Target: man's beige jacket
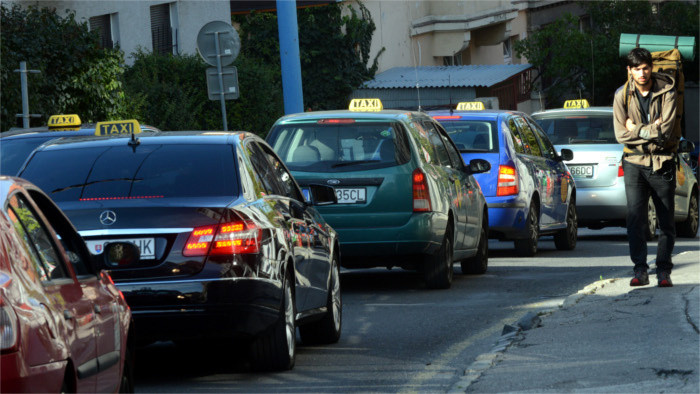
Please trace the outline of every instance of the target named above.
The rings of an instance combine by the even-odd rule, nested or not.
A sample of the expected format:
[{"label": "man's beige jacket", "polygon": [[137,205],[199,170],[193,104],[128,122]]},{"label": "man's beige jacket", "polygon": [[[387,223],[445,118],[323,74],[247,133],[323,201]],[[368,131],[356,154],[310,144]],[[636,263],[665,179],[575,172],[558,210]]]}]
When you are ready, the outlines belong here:
[{"label": "man's beige jacket", "polygon": [[[617,90],[614,96],[613,110],[615,135],[618,142],[624,144],[625,160],[631,163],[648,166],[653,166],[654,171],[659,170],[665,162],[674,158],[674,152],[670,152],[668,148],[664,149],[664,142],[679,138],[673,135],[673,128],[676,117],[676,92],[673,87],[675,79],[663,73],[651,73],[652,87],[651,92],[652,96],[649,108],[650,119],[644,124],[637,96],[635,83],[630,79],[629,84],[629,92],[627,105],[625,105],[625,99],[626,90],[624,85]],[[651,140],[642,139],[639,134],[642,129],[648,129]],[[625,125],[629,117],[635,125],[634,130],[628,131]],[[658,125],[653,123],[658,119],[662,119]]]}]

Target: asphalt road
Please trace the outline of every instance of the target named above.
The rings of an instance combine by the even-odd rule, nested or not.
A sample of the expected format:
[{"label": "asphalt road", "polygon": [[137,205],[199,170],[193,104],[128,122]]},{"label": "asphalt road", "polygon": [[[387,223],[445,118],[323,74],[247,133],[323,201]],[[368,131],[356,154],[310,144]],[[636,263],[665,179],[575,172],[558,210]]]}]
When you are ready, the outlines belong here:
[{"label": "asphalt road", "polygon": [[[577,248],[573,251],[557,251],[551,237],[541,238],[540,250],[534,258],[522,258],[515,255],[511,242],[489,241],[490,255],[488,272],[480,277],[457,274],[450,290],[426,290],[419,274],[399,270],[374,269],[342,272],[341,279],[343,302],[343,335],[336,345],[316,347],[299,346],[295,368],[287,373],[251,373],[246,362],[244,349],[237,344],[199,343],[189,346],[178,346],[168,341],[137,350],[136,392],[445,392],[457,381],[464,371],[480,354],[488,352],[500,336],[504,325],[513,323],[529,311],[555,305],[587,285],[600,279],[632,275],[625,230],[619,227],[601,230],[580,229]],[[696,239],[677,239],[674,254],[699,248]],[[657,248],[654,241],[648,247],[652,259]]]}]

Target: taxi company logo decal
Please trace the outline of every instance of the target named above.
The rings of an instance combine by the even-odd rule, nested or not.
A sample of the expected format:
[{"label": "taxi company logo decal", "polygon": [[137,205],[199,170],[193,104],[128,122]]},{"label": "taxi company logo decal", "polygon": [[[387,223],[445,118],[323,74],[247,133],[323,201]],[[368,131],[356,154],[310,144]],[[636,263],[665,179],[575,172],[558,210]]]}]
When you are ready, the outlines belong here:
[{"label": "taxi company logo decal", "polygon": [[106,210],[101,213],[99,218],[100,222],[104,225],[111,225],[115,223],[116,221],[116,214],[115,212],[110,210]]}]

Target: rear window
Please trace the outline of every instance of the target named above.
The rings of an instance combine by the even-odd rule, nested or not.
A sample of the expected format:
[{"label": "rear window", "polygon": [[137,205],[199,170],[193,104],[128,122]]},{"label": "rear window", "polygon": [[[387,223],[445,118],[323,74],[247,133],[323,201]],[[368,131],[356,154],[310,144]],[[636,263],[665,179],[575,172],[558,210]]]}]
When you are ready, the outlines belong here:
[{"label": "rear window", "polygon": [[498,138],[496,122],[492,121],[478,120],[451,120],[440,122],[457,147],[462,152],[498,152]]},{"label": "rear window", "polygon": [[556,145],[579,144],[616,144],[613,122],[613,118],[612,113],[608,115],[584,115],[553,117],[532,117],[541,127],[552,143]]},{"label": "rear window", "polygon": [[275,126],[267,140],[290,170],[304,172],[332,172],[355,171],[389,167],[407,163],[411,157],[402,125],[396,122],[359,122],[349,119],[341,119],[351,123],[330,123],[334,120],[323,120],[300,124],[299,123]]},{"label": "rear window", "polygon": [[55,201],[67,201],[101,199],[233,196],[238,195],[233,152],[229,145],[141,145],[134,150],[128,146],[119,146],[82,148],[40,151],[33,157],[21,175],[41,188]]},{"label": "rear window", "polygon": [[55,136],[45,136],[47,137],[17,138],[0,139],[0,175],[16,175],[22,165],[34,149],[46,141],[56,138]]}]

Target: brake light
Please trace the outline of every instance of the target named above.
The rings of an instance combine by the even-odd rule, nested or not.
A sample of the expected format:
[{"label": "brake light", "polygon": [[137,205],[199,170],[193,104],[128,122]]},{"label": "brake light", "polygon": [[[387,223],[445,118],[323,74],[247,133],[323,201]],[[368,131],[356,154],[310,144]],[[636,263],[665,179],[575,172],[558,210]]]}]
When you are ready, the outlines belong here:
[{"label": "brake light", "polygon": [[317,124],[350,124],[355,123],[355,119],[321,119],[317,121]]},{"label": "brake light", "polygon": [[190,235],[183,250],[183,255],[189,257],[195,256],[245,254],[258,253],[260,244],[262,239],[262,230],[251,221],[238,221],[217,225],[204,226],[195,228]]},{"label": "brake light", "polygon": [[515,168],[511,166],[500,165],[499,170],[497,188],[497,196],[513,195],[518,193],[518,189],[517,172]]},{"label": "brake light", "polygon": [[2,296],[0,296],[0,352],[5,353],[12,352],[18,350],[19,336],[18,318],[11,306],[7,304]]},{"label": "brake light", "polygon": [[425,174],[420,169],[416,168],[412,174],[413,203],[413,212],[424,212],[431,211],[431,204],[427,181]]},{"label": "brake light", "polygon": [[623,177],[624,175],[624,170],[622,165],[619,165],[618,169],[618,173],[617,176],[619,177]]},{"label": "brake light", "polygon": [[433,119],[438,120],[450,120],[461,119],[461,116],[455,115],[440,115],[436,116],[433,116]]}]

